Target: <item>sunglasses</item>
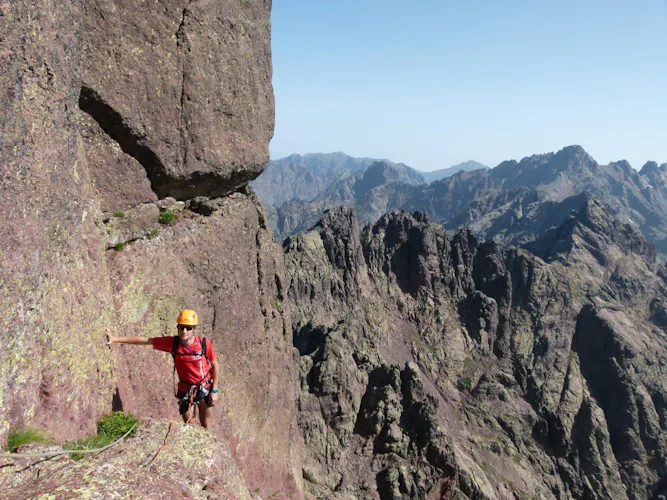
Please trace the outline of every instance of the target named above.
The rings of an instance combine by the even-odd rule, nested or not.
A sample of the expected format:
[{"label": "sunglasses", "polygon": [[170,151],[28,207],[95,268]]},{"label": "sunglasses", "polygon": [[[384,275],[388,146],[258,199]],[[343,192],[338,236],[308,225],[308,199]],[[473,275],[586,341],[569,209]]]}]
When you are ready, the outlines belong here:
[{"label": "sunglasses", "polygon": [[196,327],[188,325],[187,325],[178,325],[178,329],[181,330],[192,330]]}]

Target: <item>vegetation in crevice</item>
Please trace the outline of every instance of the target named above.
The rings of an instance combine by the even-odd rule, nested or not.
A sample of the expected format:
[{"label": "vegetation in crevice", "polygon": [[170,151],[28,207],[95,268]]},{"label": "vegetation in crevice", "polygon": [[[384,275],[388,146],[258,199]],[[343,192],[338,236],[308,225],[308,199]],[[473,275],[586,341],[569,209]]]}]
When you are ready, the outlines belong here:
[{"label": "vegetation in crevice", "polygon": [[[116,411],[106,416],[99,420],[97,427],[98,433],[94,436],[90,436],[76,441],[65,443],[62,447],[67,450],[88,450],[100,448],[107,446],[127,433],[131,428],[139,423],[139,419],[130,413],[126,414],[121,411]],[[85,457],[85,454],[72,454],[72,459],[77,460]],[[130,435],[136,433],[136,426],[135,428]]]},{"label": "vegetation in crevice", "polygon": [[29,428],[12,431],[8,436],[7,450],[14,453],[19,447],[29,443],[37,442],[38,443],[50,443],[51,441],[43,432],[30,426]]},{"label": "vegetation in crevice", "polygon": [[160,213],[159,218],[159,223],[163,225],[168,225],[175,221],[175,216],[173,212],[169,211],[165,211]]}]

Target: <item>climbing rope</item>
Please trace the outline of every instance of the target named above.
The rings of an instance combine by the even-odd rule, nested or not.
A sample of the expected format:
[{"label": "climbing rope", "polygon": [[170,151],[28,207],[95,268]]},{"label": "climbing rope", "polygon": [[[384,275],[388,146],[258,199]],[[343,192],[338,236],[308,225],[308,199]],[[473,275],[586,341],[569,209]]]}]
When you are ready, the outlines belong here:
[{"label": "climbing rope", "polygon": [[172,432],[174,422],[170,422],[170,423],[167,435],[166,435],[163,443],[158,450],[151,460],[146,464],[143,466],[146,467],[152,464],[153,462],[165,447],[167,444],[170,436]]}]

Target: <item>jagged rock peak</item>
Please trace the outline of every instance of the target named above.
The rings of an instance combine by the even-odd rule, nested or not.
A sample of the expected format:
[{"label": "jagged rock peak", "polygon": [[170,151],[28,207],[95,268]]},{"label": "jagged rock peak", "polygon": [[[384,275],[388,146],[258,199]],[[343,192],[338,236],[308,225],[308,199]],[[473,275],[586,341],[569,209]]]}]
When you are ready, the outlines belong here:
[{"label": "jagged rock peak", "polygon": [[614,245],[624,252],[639,255],[649,263],[654,263],[656,254],[655,247],[646,241],[642,234],[630,225],[622,223],[616,219],[612,210],[603,202],[596,197],[588,193],[582,193],[579,197],[585,199],[582,207],[578,210],[573,212],[565,222],[558,227],[546,232],[532,243],[525,245],[525,248],[546,260],[552,260],[556,258],[565,258],[575,249],[583,246],[593,253],[601,264],[605,264],[606,248],[610,245]]},{"label": "jagged rock peak", "polygon": [[654,173],[657,173],[660,169],[656,161],[647,161],[643,166],[640,171],[640,175],[646,175]]},{"label": "jagged rock peak", "polygon": [[636,172],[628,161],[623,159],[624,160],[620,160],[613,162],[610,163],[609,166],[613,166],[617,167],[621,170],[628,176],[636,175]]},{"label": "jagged rock peak", "polygon": [[555,154],[556,156],[577,157],[584,158],[591,161],[594,161],[592,157],[588,154],[582,146],[578,145],[572,145],[565,147],[556,153]]},{"label": "jagged rock peak", "polygon": [[650,244],[646,240],[641,233],[628,224],[624,224],[617,220],[611,209],[603,202],[594,196],[587,194],[587,201],[583,207],[579,212],[577,217],[581,222],[597,232],[598,234],[607,236],[617,245],[624,250],[641,256],[651,262],[655,260],[655,248]]},{"label": "jagged rock peak", "polygon": [[420,211],[416,211],[411,213],[400,210],[395,210],[382,216],[375,224],[371,225],[372,230],[375,234],[381,229],[385,229],[391,227],[409,227],[420,224],[429,224],[429,219],[427,214]]},{"label": "jagged rock peak", "polygon": [[580,145],[572,145],[564,148],[556,152],[532,155],[524,158],[518,163],[514,160],[510,160],[502,163],[498,166],[505,165],[509,166],[514,165],[519,167],[534,164],[547,164],[553,167],[559,168],[563,168],[567,166],[574,167],[581,165],[597,165],[597,163]]},{"label": "jagged rock peak", "polygon": [[355,209],[343,206],[332,209],[326,210],[323,215],[323,216],[313,228],[314,229],[320,228],[326,230],[331,230],[334,232],[345,232],[343,233],[359,232],[359,228]]}]

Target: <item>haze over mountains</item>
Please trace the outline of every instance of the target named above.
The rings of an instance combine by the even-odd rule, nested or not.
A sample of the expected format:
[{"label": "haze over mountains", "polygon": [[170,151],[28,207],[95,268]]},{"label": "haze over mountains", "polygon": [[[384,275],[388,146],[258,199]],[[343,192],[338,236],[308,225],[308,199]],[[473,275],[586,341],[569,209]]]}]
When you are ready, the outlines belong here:
[{"label": "haze over mountains", "polygon": [[[284,158],[270,161],[262,174],[250,183],[264,204],[269,216],[270,225],[279,239],[300,231],[307,230],[322,214],[325,210],[334,206],[343,205],[353,206],[356,197],[362,197],[374,188],[380,188],[387,184],[400,183],[408,185],[424,184],[450,176],[462,170],[469,171],[489,168],[472,160],[451,167],[429,172],[420,172],[402,163],[395,163],[386,159],[354,158],[338,151],[330,154],[314,153],[303,155],[294,154]],[[374,211],[375,219],[385,212],[381,211]],[[368,172],[370,165],[379,164]],[[289,219],[281,224],[278,219]]]},{"label": "haze over mountains", "polygon": [[[330,155],[295,155],[271,164],[253,185],[266,205],[271,225],[278,239],[309,229],[327,209],[342,205],[355,208],[361,224],[373,223],[383,214],[397,209],[426,212],[431,220],[451,229],[468,226],[482,238],[493,238],[503,243],[516,244],[530,242],[540,233],[563,222],[572,211],[580,209],[587,198],[583,193],[595,196],[608,205],[620,220],[640,230],[659,252],[667,253],[667,165],[648,161],[639,172],[623,160],[600,166],[581,146],[565,147],[558,152],[534,155],[518,161],[512,160],[503,162],[493,169],[482,168],[473,170],[478,164],[469,161],[460,172],[428,183],[424,174],[385,160],[355,159],[339,154],[335,158]],[[443,175],[451,169],[437,171]]]},{"label": "haze over mountains", "polygon": [[454,174],[461,170],[468,171],[487,167],[478,162],[470,161],[451,167],[429,172],[420,172],[402,163],[395,163],[385,159],[355,158],[340,152],[334,153],[311,153],[303,155],[295,154],[276,160],[269,161],[263,173],[251,183],[263,202],[277,207],[286,201],[297,200],[311,200],[335,182],[347,178],[350,174],[363,173],[372,163],[383,162],[396,169],[401,181],[409,183],[428,183]]}]

